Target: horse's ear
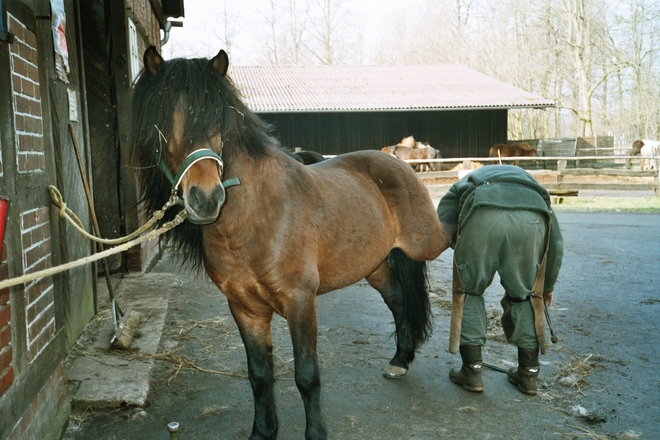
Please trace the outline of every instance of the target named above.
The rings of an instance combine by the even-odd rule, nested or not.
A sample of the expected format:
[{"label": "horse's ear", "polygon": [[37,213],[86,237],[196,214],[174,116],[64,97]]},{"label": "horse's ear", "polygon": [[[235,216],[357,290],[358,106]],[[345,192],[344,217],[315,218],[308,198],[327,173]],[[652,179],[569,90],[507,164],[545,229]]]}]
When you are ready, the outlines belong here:
[{"label": "horse's ear", "polygon": [[165,61],[157,51],[154,45],[148,47],[144,54],[143,59],[144,67],[145,71],[149,73],[149,75],[154,75],[161,70],[164,65]]},{"label": "horse's ear", "polygon": [[229,64],[228,56],[226,52],[221,49],[219,53],[212,59],[210,61],[210,66],[219,76],[224,77],[227,72]]}]

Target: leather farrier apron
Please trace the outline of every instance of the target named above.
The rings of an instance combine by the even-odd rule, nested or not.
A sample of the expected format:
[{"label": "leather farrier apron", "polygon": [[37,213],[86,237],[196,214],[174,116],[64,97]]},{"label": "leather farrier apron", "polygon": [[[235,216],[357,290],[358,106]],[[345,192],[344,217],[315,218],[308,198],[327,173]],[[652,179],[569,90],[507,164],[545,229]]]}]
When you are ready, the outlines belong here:
[{"label": "leather farrier apron", "polygon": [[[547,257],[550,239],[550,232],[552,225],[552,211],[549,214],[545,238],[543,257],[534,283],[530,295],[530,299],[532,307],[534,311],[534,325],[539,347],[541,354],[545,354],[547,347],[546,341],[544,317],[546,316],[544,305],[543,294]],[[450,326],[449,351],[456,354],[459,350],[465,298],[466,294],[463,287],[463,283],[454,256],[453,267],[452,296],[452,308]],[[504,309],[503,321],[507,312],[508,301],[505,295],[501,303]],[[506,335],[509,340],[510,333]]]}]

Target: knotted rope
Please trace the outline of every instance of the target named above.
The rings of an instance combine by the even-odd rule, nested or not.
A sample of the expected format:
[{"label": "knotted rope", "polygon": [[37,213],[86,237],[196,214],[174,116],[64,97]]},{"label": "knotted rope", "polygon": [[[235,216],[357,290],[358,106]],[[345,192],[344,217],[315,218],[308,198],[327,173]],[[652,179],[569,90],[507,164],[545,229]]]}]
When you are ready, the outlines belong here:
[{"label": "knotted rope", "polygon": [[0,290],[29,282],[36,279],[46,277],[90,263],[120,252],[125,251],[138,244],[154,239],[184,222],[187,217],[186,210],[181,210],[174,219],[163,224],[158,228],[145,232],[160,220],[168,209],[178,203],[178,197],[174,192],[161,210],[155,212],[149,220],[141,227],[130,235],[110,240],[97,237],[88,233],[84,228],[78,216],[66,206],[58,189],[51,185],[49,189],[53,202],[58,208],[60,215],[71,224],[85,237],[104,244],[122,244],[80,259],[60,265],[14,278],[8,279],[0,282]]},{"label": "knotted rope", "polygon": [[117,245],[134,239],[153,227],[153,225],[163,218],[166,211],[171,207],[178,203],[178,197],[174,192],[170,197],[164,206],[159,210],[154,212],[151,218],[142,226],[132,233],[126,236],[113,239],[106,239],[89,234],[85,229],[82,222],[76,214],[66,205],[60,192],[55,186],[51,185],[48,187],[53,204],[58,208],[59,215],[67,221],[86,238],[96,242],[108,245]]}]

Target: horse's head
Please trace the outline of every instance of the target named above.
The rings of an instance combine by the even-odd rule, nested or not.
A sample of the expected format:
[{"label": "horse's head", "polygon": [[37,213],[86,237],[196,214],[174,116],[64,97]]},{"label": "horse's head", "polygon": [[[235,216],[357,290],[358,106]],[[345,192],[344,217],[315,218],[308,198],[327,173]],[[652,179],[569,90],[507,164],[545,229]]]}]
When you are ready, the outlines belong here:
[{"label": "horse's head", "polygon": [[639,155],[641,154],[641,150],[644,145],[644,142],[641,140],[637,140],[633,142],[631,154],[632,156]]},{"label": "horse's head", "polygon": [[[134,145],[134,148],[148,150],[153,154],[152,161],[156,161],[162,174],[156,175],[151,171],[151,179],[162,182],[165,176],[174,190],[179,192],[182,199],[190,221],[197,224],[211,223],[216,220],[225,201],[225,191],[222,180],[224,165],[222,158],[223,148],[223,127],[227,127],[226,118],[223,109],[228,107],[226,95],[222,91],[228,66],[228,55],[222,50],[211,60],[201,59],[187,60],[179,59],[166,62],[153,47],[149,47],[144,54],[144,69],[134,93],[134,111],[145,113],[134,115],[134,121],[137,143],[157,142],[157,146],[150,148],[146,145]],[[142,176],[142,186],[154,184],[148,176]],[[151,131],[149,135],[140,138],[140,131]],[[157,140],[153,138],[153,132],[157,132]]]}]

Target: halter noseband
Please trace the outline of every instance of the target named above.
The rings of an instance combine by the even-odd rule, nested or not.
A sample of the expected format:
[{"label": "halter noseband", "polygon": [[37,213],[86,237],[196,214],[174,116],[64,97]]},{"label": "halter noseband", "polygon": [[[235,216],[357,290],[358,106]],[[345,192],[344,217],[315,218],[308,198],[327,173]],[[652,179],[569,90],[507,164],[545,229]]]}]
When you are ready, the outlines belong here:
[{"label": "halter noseband", "polygon": [[[208,148],[203,148],[194,151],[187,156],[176,175],[173,178],[171,173],[165,164],[161,155],[159,162],[159,166],[170,182],[173,186],[172,191],[177,192],[182,179],[186,172],[197,162],[204,159],[212,159],[217,161],[220,171],[220,176],[222,177],[224,167],[224,163],[221,156]],[[232,178],[222,182],[223,187],[226,188],[240,184],[240,180],[237,178]]]}]

